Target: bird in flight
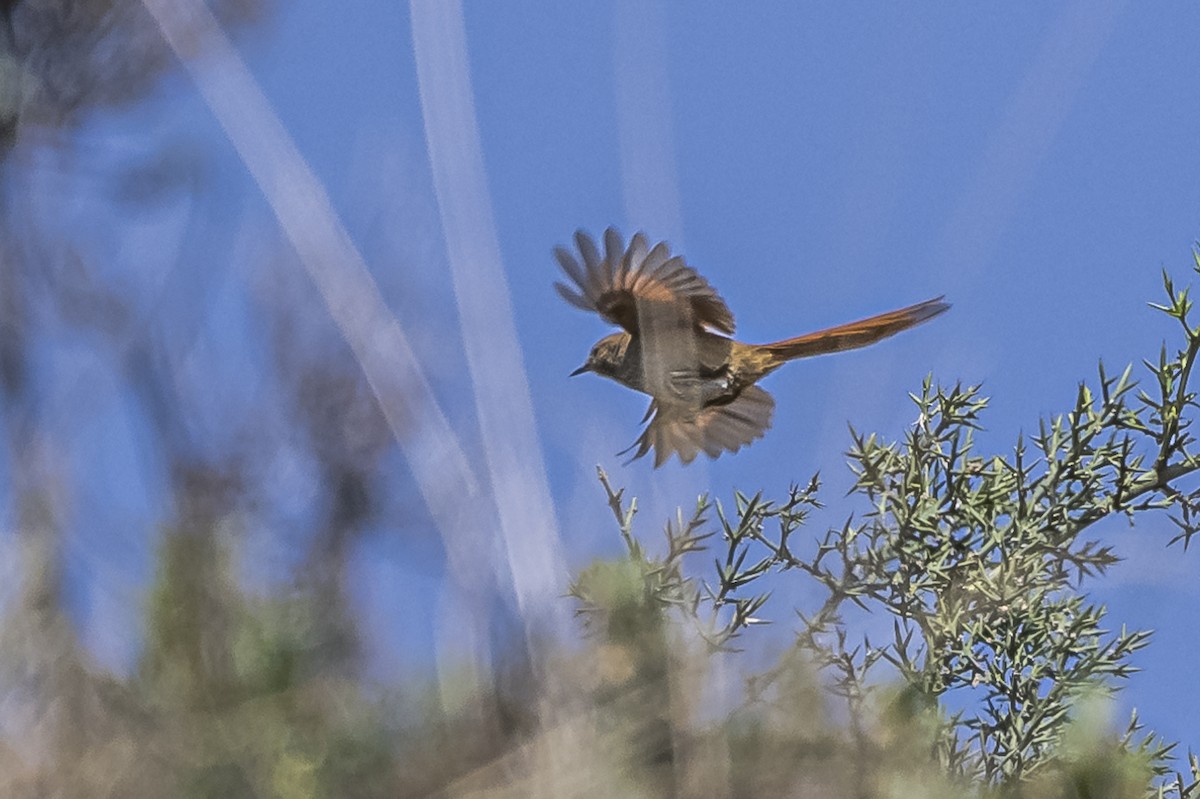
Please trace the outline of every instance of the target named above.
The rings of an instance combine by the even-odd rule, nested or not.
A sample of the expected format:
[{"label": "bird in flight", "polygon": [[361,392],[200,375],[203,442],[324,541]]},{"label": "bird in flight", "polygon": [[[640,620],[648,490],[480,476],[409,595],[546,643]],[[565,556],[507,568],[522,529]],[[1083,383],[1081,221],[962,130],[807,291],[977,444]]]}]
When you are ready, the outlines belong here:
[{"label": "bird in flight", "polygon": [[572,373],[594,372],[652,397],[643,422],[649,422],[633,445],[620,454],[636,449],[631,461],[654,451],[655,468],[675,454],[687,465],[702,451],[714,459],[724,452],[735,452],[763,435],[770,426],[775,402],[756,382],[791,360],[867,346],[939,315],[950,307],[941,297],[854,322],[768,344],[747,344],[731,339],[735,328],[732,312],[711,285],[679,256],[672,256],[665,241],[650,247],[644,233],[634,235],[627,248],[619,232],[610,227],[604,234],[604,253],[583,230],[574,234],[578,254],[557,246],[554,255],[573,285],[555,282],[558,293],[573,306],[594,312],[623,329],[601,339],[593,346],[585,364]]}]

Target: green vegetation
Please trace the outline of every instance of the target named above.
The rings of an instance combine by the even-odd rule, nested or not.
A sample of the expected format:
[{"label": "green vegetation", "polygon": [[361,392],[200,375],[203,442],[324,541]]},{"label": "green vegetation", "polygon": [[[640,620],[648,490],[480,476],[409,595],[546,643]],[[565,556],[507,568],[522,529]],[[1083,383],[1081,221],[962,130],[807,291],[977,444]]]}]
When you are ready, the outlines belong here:
[{"label": "green vegetation", "polygon": [[[1133,719],[1112,719],[1112,694],[1136,673],[1134,654],[1150,645],[1149,631],[1126,629],[1088,594],[1120,554],[1089,536],[1101,519],[1165,513],[1178,531],[1167,544],[1185,551],[1200,527],[1200,490],[1184,486],[1200,467],[1193,427],[1197,395],[1188,387],[1200,344],[1188,293],[1165,279],[1167,302],[1156,308],[1178,321],[1182,341],[1146,364],[1150,377],[1139,386],[1131,368],[1080,386],[1074,406],[999,453],[983,452],[974,439],[988,412],[979,387],[926,382],[913,399],[917,418],[900,442],[852,431],[848,458],[856,479],[850,497],[826,498],[815,476],[778,498],[736,492],[728,503],[704,496],[653,541],[636,529],[636,502],[601,471],[596,511],[605,496],[625,552],[581,569],[565,598],[578,611],[578,636],[509,645],[500,663],[441,662],[420,678],[369,678],[350,586],[355,548],[385,514],[390,535],[424,525],[422,497],[400,496],[384,457],[397,443],[312,286],[288,283],[295,270],[263,268],[251,366],[264,380],[221,406],[237,389],[212,378],[224,353],[203,353],[196,316],[221,260],[206,251],[157,283],[150,301],[93,265],[92,256],[35,229],[28,210],[0,206],[0,426],[7,485],[0,640],[0,797],[856,797],[1200,797],[1200,762]],[[0,167],[37,127],[46,164],[86,162],[72,137],[90,116],[145,99],[174,58],[137,2],[0,2]],[[137,417],[161,491],[150,524],[117,533],[73,518],[72,488],[100,457],[70,458],[75,428],[45,399],[48,350],[95,356]],[[72,611],[69,549],[81,526],[94,547],[154,548],[154,579],[137,594],[140,650],[129,673],[113,674],[94,664]],[[157,168],[88,177],[104,202],[153,205],[160,191],[201,181],[195,167],[165,156]],[[267,591],[243,578],[243,541],[259,533],[283,537],[303,555],[293,574]],[[767,619],[769,590],[795,580],[816,600],[787,619]],[[249,21],[261,11],[255,0],[212,3],[225,25]],[[63,406],[87,406],[93,388],[85,369]],[[782,653],[764,667],[734,653],[751,644]],[[839,527],[814,529],[820,508],[835,501]],[[281,510],[298,484],[312,493]]]},{"label": "green vegetation", "polygon": [[[1179,530],[1171,543],[1185,548],[1196,531],[1198,494],[1177,485],[1199,467],[1191,434],[1195,396],[1186,384],[1200,346],[1187,295],[1167,281],[1168,303],[1158,308],[1180,321],[1184,344],[1147,365],[1153,381],[1139,389],[1128,371],[1080,387],[1075,406],[1002,455],[981,454],[974,441],[988,404],[975,387],[925,385],[913,398],[918,418],[899,443],[853,432],[849,459],[856,478],[848,522],[814,537],[805,528],[820,503],[816,477],[778,501],[737,493],[730,506],[705,498],[667,524],[662,544],[652,545],[635,532],[636,503],[599,473],[626,554],[584,568],[571,587],[586,645],[546,640],[539,670],[519,659],[498,671],[482,694],[443,675],[442,684],[400,685],[383,695],[358,673],[353,617],[328,611],[342,585],[304,579],[283,596],[254,597],[239,587],[224,513],[228,483],[210,473],[182,471],[177,482],[180,515],[161,537],[156,577],[146,602],[144,649],[136,674],[120,679],[90,668],[58,606],[54,570],[34,572],[4,622],[4,675],[10,687],[29,680],[42,700],[34,730],[55,758],[29,762],[17,745],[1,751],[5,795],[36,796],[50,787],[66,795],[175,796],[819,796],[1196,796],[1196,763],[1177,773],[1174,747],[1143,729],[1135,716],[1123,724],[1110,718],[1111,695],[1137,670],[1130,657],[1149,643],[1149,632],[1115,627],[1086,591],[1119,559],[1114,548],[1087,538],[1088,528],[1107,516],[1166,512]],[[796,634],[762,619],[769,577],[811,581],[824,599],[802,613]],[[788,635],[784,655],[733,690],[731,653],[751,636],[777,636]],[[361,502],[330,516],[361,519]],[[878,641],[862,630],[880,630],[883,618],[891,633]]]}]

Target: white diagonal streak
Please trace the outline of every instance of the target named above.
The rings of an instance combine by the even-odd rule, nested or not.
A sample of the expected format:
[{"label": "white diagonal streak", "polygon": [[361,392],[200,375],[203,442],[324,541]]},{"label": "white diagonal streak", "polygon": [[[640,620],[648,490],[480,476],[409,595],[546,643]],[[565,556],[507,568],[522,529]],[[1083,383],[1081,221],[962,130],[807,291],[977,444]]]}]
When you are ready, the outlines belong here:
[{"label": "white diagonal streak", "polygon": [[335,324],[352,350],[379,405],[416,478],[418,486],[452,557],[464,548],[457,538],[476,524],[471,510],[478,507],[479,486],[457,437],[439,406],[399,323],[387,309],[361,254],[357,251],[316,176],[312,173],[242,60],[207,7],[199,0],[142,0],[172,49],[187,69],[202,96],[266,198],[286,236],[321,295]]},{"label": "white diagonal streak", "polygon": [[682,202],[678,184],[668,68],[669,48],[667,38],[669,6],[662,0],[618,0],[614,7],[614,67],[617,129],[620,149],[622,185],[626,212],[632,228],[650,231],[651,239],[667,239],[676,253],[684,252]]},{"label": "white diagonal streak", "polygon": [[559,634],[569,627],[561,596],[566,575],[536,430],[528,384],[516,330],[490,202],[470,80],[462,6],[458,0],[410,0],[413,45],[430,163],[445,237],[468,366],[471,375],[487,468],[499,517],[515,592],[527,625],[550,625]]},{"label": "white diagonal streak", "polygon": [[988,264],[1007,225],[1019,207],[1041,164],[1054,143],[1083,84],[1111,36],[1129,0],[1074,0],[1057,6],[1055,22],[1047,28],[1040,47],[989,136],[974,174],[942,231],[939,256],[944,273],[942,286],[948,293],[954,281],[967,281]]}]

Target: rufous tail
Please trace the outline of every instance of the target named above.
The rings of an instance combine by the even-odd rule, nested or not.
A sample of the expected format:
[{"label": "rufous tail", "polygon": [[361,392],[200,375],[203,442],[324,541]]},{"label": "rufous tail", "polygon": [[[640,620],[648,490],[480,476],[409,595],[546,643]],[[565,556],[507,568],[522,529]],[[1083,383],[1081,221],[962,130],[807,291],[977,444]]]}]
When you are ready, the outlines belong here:
[{"label": "rufous tail", "polygon": [[800,336],[760,346],[759,350],[766,353],[779,364],[791,360],[864,347],[931,319],[949,309],[950,305],[940,296],[921,303],[897,310]]}]

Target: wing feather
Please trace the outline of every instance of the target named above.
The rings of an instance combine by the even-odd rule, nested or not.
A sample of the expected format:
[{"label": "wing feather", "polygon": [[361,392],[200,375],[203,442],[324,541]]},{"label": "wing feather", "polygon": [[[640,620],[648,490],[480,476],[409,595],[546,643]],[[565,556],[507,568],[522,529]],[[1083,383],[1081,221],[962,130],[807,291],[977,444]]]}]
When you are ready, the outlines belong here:
[{"label": "wing feather", "polygon": [[578,231],[574,238],[580,259],[565,248],[555,247],[554,256],[574,287],[561,283],[556,284],[559,294],[572,305],[599,313],[602,317],[632,333],[640,331],[638,302],[650,302],[666,307],[677,306],[677,317],[687,320],[687,327],[706,328],[732,335],[735,328],[733,315],[724,301],[711,285],[679,256],[671,256],[667,242],[659,242],[650,248],[645,233],[635,233],[627,248],[618,230],[610,226],[603,235],[603,257],[599,247],[584,231]]},{"label": "wing feather", "polygon": [[771,424],[775,404],[769,393],[757,386],[749,386],[730,404],[709,406],[693,412],[685,406],[668,405],[652,401],[646,415],[649,423],[635,442],[619,455],[634,451],[630,461],[644,456],[653,450],[656,469],[673,455],[677,455],[682,463],[688,464],[702,451],[711,458],[716,458],[725,452],[735,452],[762,436]]}]

